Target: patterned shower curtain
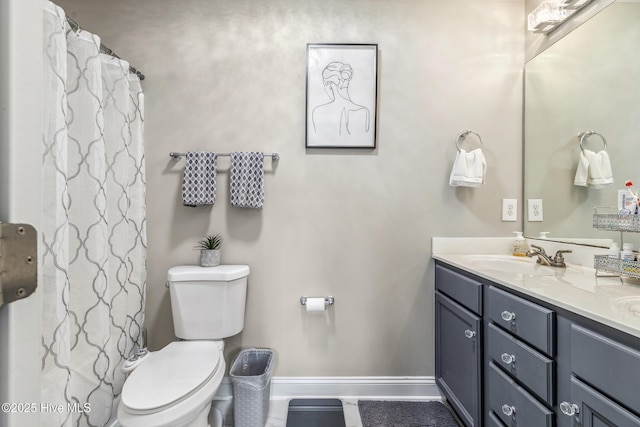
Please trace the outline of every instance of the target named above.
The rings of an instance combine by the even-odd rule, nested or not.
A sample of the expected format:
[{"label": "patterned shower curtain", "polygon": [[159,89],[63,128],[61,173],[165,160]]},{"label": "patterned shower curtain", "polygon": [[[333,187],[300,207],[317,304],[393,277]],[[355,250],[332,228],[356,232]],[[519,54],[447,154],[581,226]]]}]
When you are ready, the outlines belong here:
[{"label": "patterned shower curtain", "polygon": [[143,94],[138,77],[129,73],[128,62],[100,54],[100,38],[83,30],[75,32],[68,25],[63,10],[49,1],[44,0],[44,84],[42,178],[43,219],[42,223],[43,283],[39,290],[43,293],[42,380],[41,402],[53,409],[41,411],[42,426],[106,426],[115,420],[117,404],[124,380],[121,364],[141,346],[144,314],[146,271],[145,182],[143,138]]}]

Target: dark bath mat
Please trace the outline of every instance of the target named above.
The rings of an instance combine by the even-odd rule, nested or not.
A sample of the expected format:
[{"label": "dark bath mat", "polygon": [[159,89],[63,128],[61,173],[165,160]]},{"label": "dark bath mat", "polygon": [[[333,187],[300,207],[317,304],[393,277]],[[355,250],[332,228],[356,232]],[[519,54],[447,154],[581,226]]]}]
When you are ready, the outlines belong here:
[{"label": "dark bath mat", "polygon": [[363,427],[458,427],[458,425],[449,411],[441,402],[434,401],[428,402],[400,401],[389,401],[359,400],[358,405]]}]

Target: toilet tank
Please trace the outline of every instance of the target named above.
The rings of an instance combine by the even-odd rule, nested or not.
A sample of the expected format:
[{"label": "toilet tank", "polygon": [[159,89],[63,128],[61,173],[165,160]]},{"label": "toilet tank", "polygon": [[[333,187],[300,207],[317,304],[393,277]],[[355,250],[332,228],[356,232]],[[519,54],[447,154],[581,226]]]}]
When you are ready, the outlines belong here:
[{"label": "toilet tank", "polygon": [[170,268],[167,275],[171,303],[175,335],[179,338],[187,340],[216,340],[232,336],[242,331],[244,323],[247,283],[247,278],[250,272],[249,266],[243,265],[222,265],[214,267],[202,267],[194,265],[184,265]]}]

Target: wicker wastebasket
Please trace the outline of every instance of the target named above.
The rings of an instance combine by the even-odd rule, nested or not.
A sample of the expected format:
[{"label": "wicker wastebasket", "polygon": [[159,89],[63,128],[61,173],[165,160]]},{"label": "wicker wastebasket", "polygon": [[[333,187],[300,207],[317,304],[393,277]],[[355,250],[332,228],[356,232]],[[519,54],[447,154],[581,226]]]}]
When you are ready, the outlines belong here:
[{"label": "wicker wastebasket", "polygon": [[269,409],[270,389],[273,366],[273,351],[269,349],[258,349],[252,348],[240,352],[231,364],[230,373],[233,390],[233,403],[234,423],[235,427],[264,427],[267,419]]}]

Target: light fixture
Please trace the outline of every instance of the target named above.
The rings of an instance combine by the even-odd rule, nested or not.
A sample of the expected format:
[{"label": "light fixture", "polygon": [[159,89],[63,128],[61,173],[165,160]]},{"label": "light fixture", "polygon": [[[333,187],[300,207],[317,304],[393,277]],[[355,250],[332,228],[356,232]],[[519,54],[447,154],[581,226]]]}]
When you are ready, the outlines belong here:
[{"label": "light fixture", "polygon": [[528,15],[528,30],[537,33],[542,33],[547,34],[569,19],[571,16],[591,2],[593,0],[555,0],[542,3]]},{"label": "light fixture", "polygon": [[579,9],[585,6],[586,4],[591,2],[593,0],[559,0],[560,6],[566,9]]}]

